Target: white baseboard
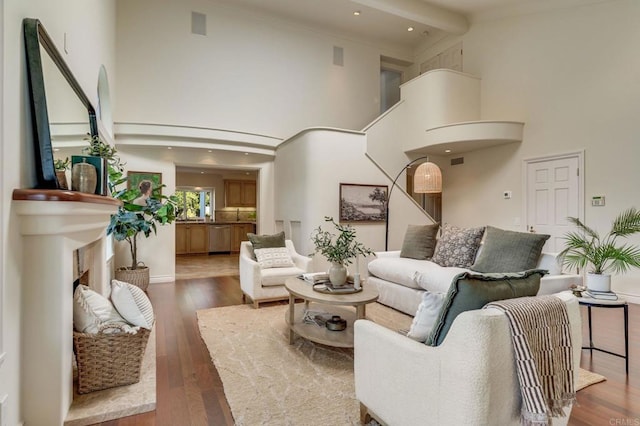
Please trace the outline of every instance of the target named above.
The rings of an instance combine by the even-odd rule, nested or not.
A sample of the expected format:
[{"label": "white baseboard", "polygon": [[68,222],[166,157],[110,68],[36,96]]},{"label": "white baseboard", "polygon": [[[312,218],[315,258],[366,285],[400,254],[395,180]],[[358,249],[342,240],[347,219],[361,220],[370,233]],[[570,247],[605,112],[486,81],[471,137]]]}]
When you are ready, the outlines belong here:
[{"label": "white baseboard", "polygon": [[172,276],[168,275],[165,275],[161,276],[154,276],[150,277],[150,284],[159,283],[174,282],[175,280],[175,275]]}]

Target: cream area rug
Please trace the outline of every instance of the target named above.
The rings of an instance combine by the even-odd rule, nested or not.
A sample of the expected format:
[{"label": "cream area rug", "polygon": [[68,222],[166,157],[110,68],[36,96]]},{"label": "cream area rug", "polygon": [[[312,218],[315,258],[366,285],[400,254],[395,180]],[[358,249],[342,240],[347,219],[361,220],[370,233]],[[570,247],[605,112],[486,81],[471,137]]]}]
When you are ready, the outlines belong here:
[{"label": "cream area rug", "polygon": [[[309,425],[324,424],[359,425],[359,404],[355,397],[352,350],[327,347],[297,337],[293,345],[288,345],[288,328],[285,321],[287,306],[283,305],[254,309],[249,305],[238,305],[197,311],[199,330],[222,380],[225,394],[237,425]],[[367,318],[393,330],[407,330],[411,323],[411,317],[375,303],[367,306]],[[598,381],[583,384],[577,383],[578,389]],[[593,374],[580,369],[581,381],[585,373]]]}]

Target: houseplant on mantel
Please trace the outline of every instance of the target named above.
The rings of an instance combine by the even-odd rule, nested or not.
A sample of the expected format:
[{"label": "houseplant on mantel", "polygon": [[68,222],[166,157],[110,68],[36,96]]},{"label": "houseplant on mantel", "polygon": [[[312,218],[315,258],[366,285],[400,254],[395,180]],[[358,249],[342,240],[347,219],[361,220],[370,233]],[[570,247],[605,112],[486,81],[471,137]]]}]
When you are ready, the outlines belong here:
[{"label": "houseplant on mantel", "polygon": [[109,190],[112,197],[120,200],[124,203],[111,218],[110,223],[107,228],[107,235],[113,235],[117,241],[124,241],[128,243],[132,262],[129,266],[116,268],[115,279],[134,284],[146,291],[150,281],[149,268],[142,262],[138,260],[137,242],[138,236],[142,233],[146,237],[156,233],[157,224],[163,225],[172,223],[176,217],[177,198],[173,195],[168,197],[161,194],[162,185],[154,189],[150,197],[146,199],[146,205],[140,205],[133,202],[141,195],[141,191],[137,188],[119,190],[116,188],[127,182],[128,178],[123,176],[124,168],[117,153],[116,148],[102,141],[99,136],[92,136],[88,138],[90,145],[84,152],[88,155],[94,155],[104,158],[108,166],[109,180]]},{"label": "houseplant on mantel", "polygon": [[347,278],[347,270],[346,265],[351,264],[351,259],[356,258],[360,255],[374,255],[373,251],[366,247],[361,243],[356,241],[356,233],[354,228],[349,225],[342,225],[335,222],[332,217],[325,217],[325,222],[331,222],[339,233],[337,236],[328,231],[324,231],[321,226],[313,231],[311,238],[315,246],[315,251],[312,255],[319,252],[332,264],[329,270],[329,279],[332,284],[337,285],[341,285],[345,283]]},{"label": "houseplant on mantel", "polygon": [[587,288],[597,291],[610,291],[610,282],[611,276],[607,272],[624,273],[634,267],[640,267],[640,248],[634,245],[617,243],[618,237],[626,237],[640,232],[640,211],[634,208],[630,208],[617,216],[612,224],[611,230],[602,239],[597,232],[583,223],[577,218],[569,216],[568,220],[577,227],[578,231],[569,232],[565,236],[565,249],[558,255],[564,265],[581,269],[589,268],[586,278]]}]

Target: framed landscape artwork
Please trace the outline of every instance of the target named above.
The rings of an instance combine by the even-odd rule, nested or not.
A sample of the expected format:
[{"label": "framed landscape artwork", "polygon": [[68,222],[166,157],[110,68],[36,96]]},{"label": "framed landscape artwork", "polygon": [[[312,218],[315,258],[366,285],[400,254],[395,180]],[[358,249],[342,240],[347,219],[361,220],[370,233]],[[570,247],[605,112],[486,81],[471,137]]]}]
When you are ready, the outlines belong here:
[{"label": "framed landscape artwork", "polygon": [[128,180],[127,183],[127,189],[133,189],[138,188],[141,192],[141,201],[143,201],[150,197],[155,199],[161,195],[162,175],[161,173],[131,171],[127,173]]},{"label": "framed landscape artwork", "polygon": [[358,184],[340,183],[340,222],[378,222],[386,220],[386,208],[387,202],[388,186],[384,185],[374,185]]}]

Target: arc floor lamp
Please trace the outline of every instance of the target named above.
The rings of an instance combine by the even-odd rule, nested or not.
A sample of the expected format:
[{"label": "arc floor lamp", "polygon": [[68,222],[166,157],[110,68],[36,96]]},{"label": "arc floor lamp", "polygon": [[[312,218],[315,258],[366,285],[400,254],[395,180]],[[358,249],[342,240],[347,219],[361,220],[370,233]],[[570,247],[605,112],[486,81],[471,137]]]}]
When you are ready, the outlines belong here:
[{"label": "arc floor lamp", "polygon": [[406,170],[416,163],[423,160],[427,161],[419,165],[414,173],[413,182],[413,192],[418,193],[442,193],[442,178],[441,171],[437,165],[428,161],[428,157],[424,156],[413,160],[403,167],[393,181],[387,197],[386,208],[385,250],[388,250],[389,222],[389,207],[391,194],[401,174]]}]

